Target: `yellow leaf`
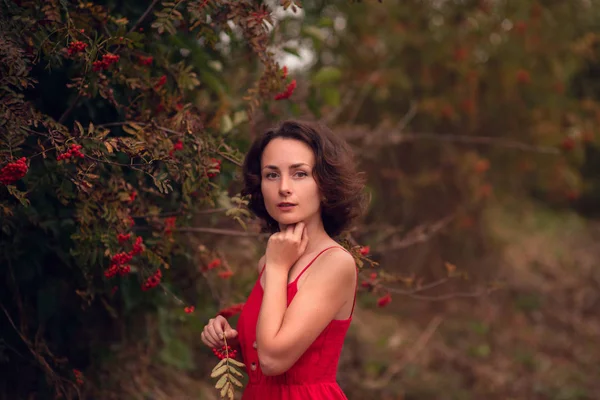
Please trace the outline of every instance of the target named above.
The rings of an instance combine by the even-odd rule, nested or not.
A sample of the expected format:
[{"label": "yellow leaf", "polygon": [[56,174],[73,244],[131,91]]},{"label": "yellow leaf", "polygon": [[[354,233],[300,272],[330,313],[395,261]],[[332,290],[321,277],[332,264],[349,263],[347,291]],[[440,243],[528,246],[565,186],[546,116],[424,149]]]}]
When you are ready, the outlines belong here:
[{"label": "yellow leaf", "polygon": [[231,387],[231,383],[229,382],[227,382],[221,390],[220,394],[221,398],[224,398],[227,392]]},{"label": "yellow leaf", "polygon": [[230,387],[227,394],[228,394],[229,399],[232,400],[234,399],[234,393],[232,388],[230,385]]},{"label": "yellow leaf", "polygon": [[241,382],[236,378],[232,375],[229,375],[229,377],[230,381],[234,384],[239,387],[241,387],[243,386]]},{"label": "yellow leaf", "polygon": [[113,149],[112,145],[108,142],[104,142],[104,144],[106,148],[109,153],[113,153]]},{"label": "yellow leaf", "polygon": [[134,122],[129,122],[129,126],[130,126],[137,131],[142,131],[143,129],[143,127],[139,125]]},{"label": "yellow leaf", "polygon": [[127,18],[124,17],[114,20],[115,24],[120,25],[128,25],[126,24],[130,21]]},{"label": "yellow leaf", "polygon": [[229,358],[228,361],[242,368],[245,368],[245,364],[242,363],[232,358]]},{"label": "yellow leaf", "polygon": [[222,366],[218,368],[213,370],[211,374],[211,377],[214,378],[221,375],[227,371],[227,367],[226,365],[222,365]]},{"label": "yellow leaf", "polygon": [[212,371],[215,371],[216,370],[223,365],[224,365],[227,360],[224,357],[213,369]]},{"label": "yellow leaf", "polygon": [[445,262],[445,267],[448,273],[449,274],[450,274],[456,271],[456,265],[452,264],[448,262]]},{"label": "yellow leaf", "polygon": [[91,121],[89,124],[88,131],[88,135],[92,135],[94,133],[94,129],[95,129],[93,124]]},{"label": "yellow leaf", "polygon": [[227,381],[227,379],[228,375],[223,375],[217,382],[215,386],[216,389],[220,389],[224,386]]},{"label": "yellow leaf", "polygon": [[123,125],[122,128],[125,132],[131,135],[137,135],[137,131],[133,129],[126,125]]},{"label": "yellow leaf", "polygon": [[233,366],[229,366],[229,371],[238,376],[243,377],[243,374],[234,367]]}]

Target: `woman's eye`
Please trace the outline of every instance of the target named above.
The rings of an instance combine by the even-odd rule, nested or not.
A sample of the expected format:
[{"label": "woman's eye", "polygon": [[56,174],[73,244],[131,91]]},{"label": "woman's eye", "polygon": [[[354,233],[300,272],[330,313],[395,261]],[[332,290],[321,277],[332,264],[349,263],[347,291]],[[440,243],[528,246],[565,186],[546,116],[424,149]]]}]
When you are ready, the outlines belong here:
[{"label": "woman's eye", "polygon": [[276,173],[274,173],[270,172],[272,173],[268,173],[264,176],[268,179],[272,179],[276,178],[277,174],[276,176]]},{"label": "woman's eye", "polygon": [[309,175],[305,172],[301,171],[298,172],[294,175],[301,177],[305,177]]}]

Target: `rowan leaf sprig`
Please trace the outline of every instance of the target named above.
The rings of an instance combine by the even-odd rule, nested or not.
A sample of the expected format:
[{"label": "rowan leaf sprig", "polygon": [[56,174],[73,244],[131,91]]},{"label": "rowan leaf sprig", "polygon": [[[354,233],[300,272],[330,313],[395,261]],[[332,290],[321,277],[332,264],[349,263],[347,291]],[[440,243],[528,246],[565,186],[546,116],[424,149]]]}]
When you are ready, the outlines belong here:
[{"label": "rowan leaf sprig", "polygon": [[238,368],[242,369],[245,368],[245,364],[233,358],[237,352],[236,350],[232,350],[230,346],[229,347],[224,333],[223,335],[224,345],[221,350],[213,349],[215,353],[221,360],[213,369],[211,373],[211,378],[219,378],[215,384],[215,388],[220,391],[220,397],[232,400],[234,399],[234,392],[235,386],[240,388],[244,386],[236,376],[243,378],[243,373]]}]

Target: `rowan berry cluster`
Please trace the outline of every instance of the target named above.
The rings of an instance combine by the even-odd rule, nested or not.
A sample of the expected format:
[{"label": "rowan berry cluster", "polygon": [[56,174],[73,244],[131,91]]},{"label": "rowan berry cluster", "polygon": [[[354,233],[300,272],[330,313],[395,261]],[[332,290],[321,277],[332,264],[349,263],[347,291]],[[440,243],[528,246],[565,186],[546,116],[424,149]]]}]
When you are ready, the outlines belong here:
[{"label": "rowan berry cluster", "polygon": [[217,268],[220,266],[221,266],[222,262],[221,259],[217,258],[215,258],[208,264],[207,269],[210,270]]},{"label": "rowan berry cluster", "polygon": [[189,314],[194,312],[195,310],[195,306],[189,306],[184,308],[185,313],[188,313]]},{"label": "rowan berry cluster", "polygon": [[110,279],[117,275],[124,276],[131,272],[131,267],[126,263],[130,262],[133,256],[128,253],[123,252],[114,255],[111,260],[111,264],[109,268],[105,270],[104,274],[106,278]]},{"label": "rowan berry cluster", "polygon": [[162,273],[159,267],[153,275],[149,276],[142,286],[142,291],[146,291],[155,287],[159,285],[161,281],[162,277]]},{"label": "rowan berry cluster", "polygon": [[377,302],[378,307],[384,307],[388,305],[392,300],[391,295],[392,294],[388,293],[378,299]]},{"label": "rowan berry cluster", "polygon": [[0,183],[7,185],[11,184],[17,181],[26,175],[28,169],[25,156],[15,162],[9,163],[3,167],[0,171]]},{"label": "rowan berry cluster", "polygon": [[173,144],[173,148],[170,150],[169,155],[172,157],[175,151],[179,151],[183,150],[183,142],[180,141],[182,140],[176,140],[178,141]]},{"label": "rowan berry cluster", "polygon": [[137,237],[132,247],[132,251],[129,253],[132,255],[136,255],[142,253],[144,249],[142,244],[143,240],[142,237]]},{"label": "rowan berry cluster", "polygon": [[176,217],[166,217],[165,220],[164,232],[167,234],[171,234],[175,227],[176,223]]},{"label": "rowan berry cluster", "polygon": [[296,88],[297,84],[296,80],[294,79],[287,85],[286,90],[282,92],[277,94],[274,98],[275,100],[279,100],[286,99],[290,98]]},{"label": "rowan berry cluster", "polygon": [[[105,270],[104,274],[106,278],[110,279],[117,275],[124,276],[131,272],[131,268],[128,264],[134,256],[143,252],[143,241],[142,237],[137,237],[130,252],[123,252],[115,254],[111,259],[111,263],[109,268]],[[130,233],[128,234],[118,234],[117,238],[121,244],[130,239],[131,235]]]},{"label": "rowan berry cluster", "polygon": [[224,279],[228,279],[232,277],[233,275],[233,271],[229,270],[225,270],[227,271],[222,271],[217,274],[219,278]]},{"label": "rowan berry cluster", "polygon": [[82,52],[88,47],[88,44],[80,41],[70,42],[68,49],[67,50],[69,56],[70,56],[77,53]]},{"label": "rowan berry cluster", "polygon": [[235,358],[237,354],[237,350],[233,349],[231,348],[233,347],[226,345],[228,346],[222,346],[222,348],[221,349],[213,348],[212,350],[215,355],[220,359],[231,358]]},{"label": "rowan berry cluster", "polygon": [[152,64],[153,60],[153,57],[151,56],[146,57],[142,56],[140,56],[139,59],[139,64],[144,66],[148,66]]},{"label": "rowan berry cluster", "polygon": [[75,377],[76,381],[78,385],[82,385],[84,383],[83,378],[83,374],[80,370],[76,369],[73,369],[73,373]]},{"label": "rowan berry cluster", "polygon": [[109,53],[103,55],[102,60],[99,60],[92,63],[93,69],[93,71],[96,71],[107,70],[111,64],[113,64],[119,61],[120,56]]},{"label": "rowan berry cluster", "polygon": [[210,169],[214,171],[207,172],[207,176],[210,178],[212,178],[214,177],[220,172],[221,168],[221,160],[215,159],[216,158],[211,158],[211,162]]},{"label": "rowan berry cluster", "polygon": [[80,152],[81,147],[83,146],[76,144],[71,144],[70,149],[66,151],[67,152],[61,154],[57,157],[57,161],[60,161],[65,159],[69,159],[73,157],[84,158],[84,154]]},{"label": "rowan berry cluster", "polygon": [[166,84],[167,80],[167,79],[166,75],[162,75],[157,82],[154,87],[156,89],[160,88],[161,87]]},{"label": "rowan berry cluster", "polygon": [[229,318],[240,313],[244,305],[244,303],[240,303],[231,306],[222,310],[217,314],[222,316],[226,319],[230,319]]}]

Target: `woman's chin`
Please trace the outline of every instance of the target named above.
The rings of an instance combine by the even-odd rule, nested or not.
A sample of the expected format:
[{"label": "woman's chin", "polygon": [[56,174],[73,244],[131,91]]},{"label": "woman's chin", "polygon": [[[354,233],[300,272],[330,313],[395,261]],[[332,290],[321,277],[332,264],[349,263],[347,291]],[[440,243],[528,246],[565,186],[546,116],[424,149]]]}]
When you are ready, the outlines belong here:
[{"label": "woman's chin", "polygon": [[297,216],[285,215],[281,215],[275,220],[281,225],[293,225],[303,220]]}]

